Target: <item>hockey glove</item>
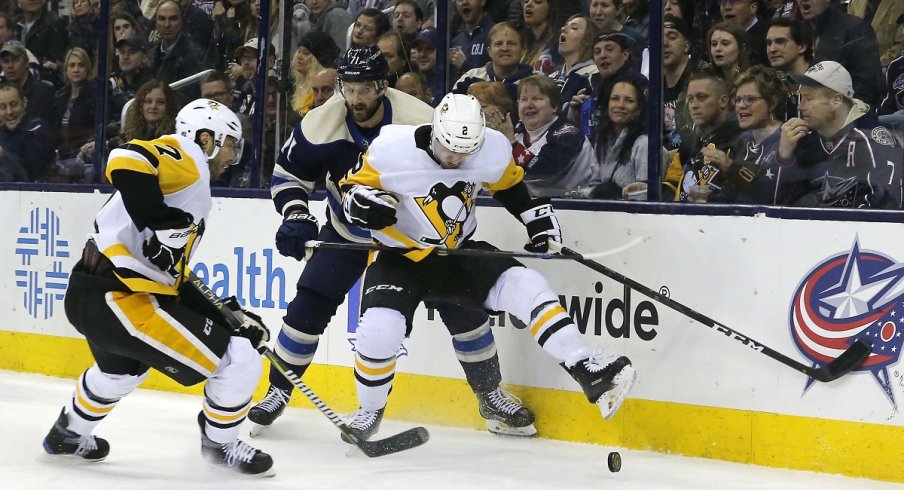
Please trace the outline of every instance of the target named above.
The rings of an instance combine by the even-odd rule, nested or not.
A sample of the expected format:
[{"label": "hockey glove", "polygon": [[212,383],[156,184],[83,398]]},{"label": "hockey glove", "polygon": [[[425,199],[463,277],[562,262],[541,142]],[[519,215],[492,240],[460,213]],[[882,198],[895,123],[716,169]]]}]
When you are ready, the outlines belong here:
[{"label": "hockey glove", "polygon": [[174,276],[178,274],[176,267],[183,258],[188,240],[195,229],[192,216],[184,212],[184,216],[174,222],[160,225],[160,229],[155,229],[153,234],[143,243],[142,252],[152,264],[161,270],[169,273]]},{"label": "hockey glove", "polygon": [[306,208],[299,208],[288,212],[283,222],[277,231],[275,240],[277,249],[281,255],[292,257],[300,261],[309,259],[314,250],[304,247],[305,242],[316,239],[319,231],[317,219],[309,214]]},{"label": "hockey glove", "polygon": [[260,316],[250,311],[241,309],[237,300],[234,296],[223,301],[227,307],[235,313],[236,317],[242,321],[242,325],[233,331],[233,335],[247,338],[258,352],[263,353],[270,339],[270,333],[267,327],[264,325]]},{"label": "hockey glove", "polygon": [[372,187],[361,185],[355,185],[343,197],[343,208],[345,216],[352,224],[363,228],[377,230],[385,228],[396,223],[396,207],[399,201],[391,194]]},{"label": "hockey glove", "polygon": [[526,251],[537,253],[545,253],[549,251],[549,239],[562,244],[561,230],[558,220],[548,199],[537,199],[532,202],[533,207],[521,213],[520,218],[522,222],[526,227],[531,242],[524,247]]}]

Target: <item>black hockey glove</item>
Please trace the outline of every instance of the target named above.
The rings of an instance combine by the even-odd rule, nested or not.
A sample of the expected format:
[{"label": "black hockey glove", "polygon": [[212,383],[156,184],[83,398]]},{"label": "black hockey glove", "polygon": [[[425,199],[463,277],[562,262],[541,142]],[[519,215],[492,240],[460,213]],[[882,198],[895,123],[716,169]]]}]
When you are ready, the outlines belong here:
[{"label": "black hockey glove", "polygon": [[551,204],[548,199],[537,199],[532,202],[532,207],[520,214],[521,221],[526,227],[531,242],[524,247],[528,252],[545,253],[549,251],[549,239],[562,244],[561,230],[560,226]]},{"label": "black hockey glove", "polygon": [[396,207],[399,201],[391,194],[372,187],[361,185],[355,185],[343,197],[343,211],[349,222],[357,226],[368,229],[380,230],[396,223]]},{"label": "black hockey glove", "polygon": [[181,218],[173,222],[159,225],[159,229],[154,229],[154,233],[143,242],[142,252],[152,264],[161,270],[169,273],[174,276],[178,274],[176,267],[183,258],[188,240],[195,228],[191,214],[185,213]]},{"label": "black hockey glove", "polygon": [[300,261],[309,259],[314,250],[304,247],[305,242],[316,239],[319,231],[317,219],[309,214],[306,208],[301,208],[289,212],[277,231],[275,239],[277,249],[281,255],[292,257]]},{"label": "black hockey glove", "polygon": [[267,327],[264,325],[260,316],[250,311],[241,308],[236,298],[233,296],[224,301],[227,307],[234,312],[237,317],[242,321],[242,325],[233,331],[233,335],[247,338],[259,353],[263,353],[270,339],[270,333]]}]

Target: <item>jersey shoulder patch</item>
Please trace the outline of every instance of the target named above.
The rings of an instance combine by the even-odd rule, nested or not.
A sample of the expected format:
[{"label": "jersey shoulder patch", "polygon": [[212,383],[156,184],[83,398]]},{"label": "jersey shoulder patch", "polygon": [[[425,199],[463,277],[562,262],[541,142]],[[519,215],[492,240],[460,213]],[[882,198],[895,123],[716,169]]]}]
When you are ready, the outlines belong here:
[{"label": "jersey shoulder patch", "polygon": [[878,126],[873,128],[870,134],[871,138],[876,142],[883,145],[890,146],[895,146],[895,140],[889,130],[882,126]]}]

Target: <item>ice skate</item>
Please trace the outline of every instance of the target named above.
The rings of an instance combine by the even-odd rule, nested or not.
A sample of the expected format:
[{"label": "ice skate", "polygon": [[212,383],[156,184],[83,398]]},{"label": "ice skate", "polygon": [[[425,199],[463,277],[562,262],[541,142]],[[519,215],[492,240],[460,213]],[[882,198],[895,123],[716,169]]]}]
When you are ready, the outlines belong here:
[{"label": "ice skate", "polygon": [[[385,409],[381,409],[374,411],[369,411],[360,409],[350,416],[350,420],[347,420],[346,423],[351,431],[361,440],[367,440],[375,434],[379,429]],[[345,443],[354,444],[343,432],[340,437]]]},{"label": "ice skate", "polygon": [[581,386],[589,401],[598,405],[604,418],[608,419],[612,417],[620,407],[633,385],[637,374],[626,356],[617,356],[597,350],[588,358],[580,361],[570,368],[565,368]]},{"label": "ice skate", "polygon": [[256,405],[249,410],[247,418],[251,423],[250,436],[255,437],[264,432],[284,411],[291,396],[290,392],[282,390],[271,385],[268,390],[267,395]]},{"label": "ice skate", "polygon": [[275,475],[272,459],[269,455],[237,439],[229,443],[218,443],[209,439],[206,435],[205,430],[206,419],[202,412],[198,413],[198,422],[201,429],[201,451],[204,458],[218,466],[223,466],[241,473],[256,476],[269,477]]},{"label": "ice skate", "polygon": [[536,435],[537,431],[534,425],[535,415],[527,408],[522,405],[519,399],[500,387],[493,391],[484,393],[475,393],[478,399],[480,415],[485,419],[487,429],[494,434],[530,437]]},{"label": "ice skate", "polygon": [[60,415],[43,442],[43,447],[48,454],[55,455],[65,455],[76,456],[89,461],[101,461],[109,454],[109,443],[104,439],[90,435],[80,435],[67,429],[68,419],[63,408]]}]

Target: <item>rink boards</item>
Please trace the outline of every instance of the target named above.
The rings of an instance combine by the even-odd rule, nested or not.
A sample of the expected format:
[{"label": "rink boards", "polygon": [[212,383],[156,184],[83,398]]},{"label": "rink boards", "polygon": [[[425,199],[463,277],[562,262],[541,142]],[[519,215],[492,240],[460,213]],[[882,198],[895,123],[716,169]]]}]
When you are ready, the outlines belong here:
[{"label": "rink boards", "polygon": [[[567,245],[614,269],[805,364],[836,353],[854,338],[868,338],[875,350],[863,368],[833,383],[810,382],[807,377],[747,347],[573,261],[531,261],[527,264],[544,273],[591,344],[603,343],[632,357],[639,379],[629,400],[614,419],[605,422],[577,390],[576,384],[507,317],[492,319],[505,382],[537,413],[540,436],[744,462],[904,482],[904,417],[897,405],[904,402],[904,378],[899,358],[904,336],[904,232],[899,224],[875,222],[833,222],[733,216],[679,216],[566,210],[558,212]],[[91,363],[87,348],[65,319],[62,300],[69,272],[78,257],[96,211],[109,195],[5,191],[0,194],[0,259],[6,279],[0,304],[0,368],[75,377]],[[259,312],[275,332],[303,265],[277,254],[272,237],[280,221],[269,200],[216,198],[205,236],[192,268],[221,295],[235,295],[247,306]],[[481,428],[482,423],[439,316],[421,308],[405,347],[388,409],[390,418]],[[359,296],[355,289],[321,341],[314,365],[305,378],[316,392],[340,412],[355,408],[351,353]],[[527,237],[519,223],[500,207],[480,207],[478,236],[504,249],[519,250]],[[162,376],[151,376],[146,387],[199,393],[199,386],[186,390]],[[319,218],[325,215],[322,201],[312,205]],[[257,396],[267,388],[263,379]]]}]

